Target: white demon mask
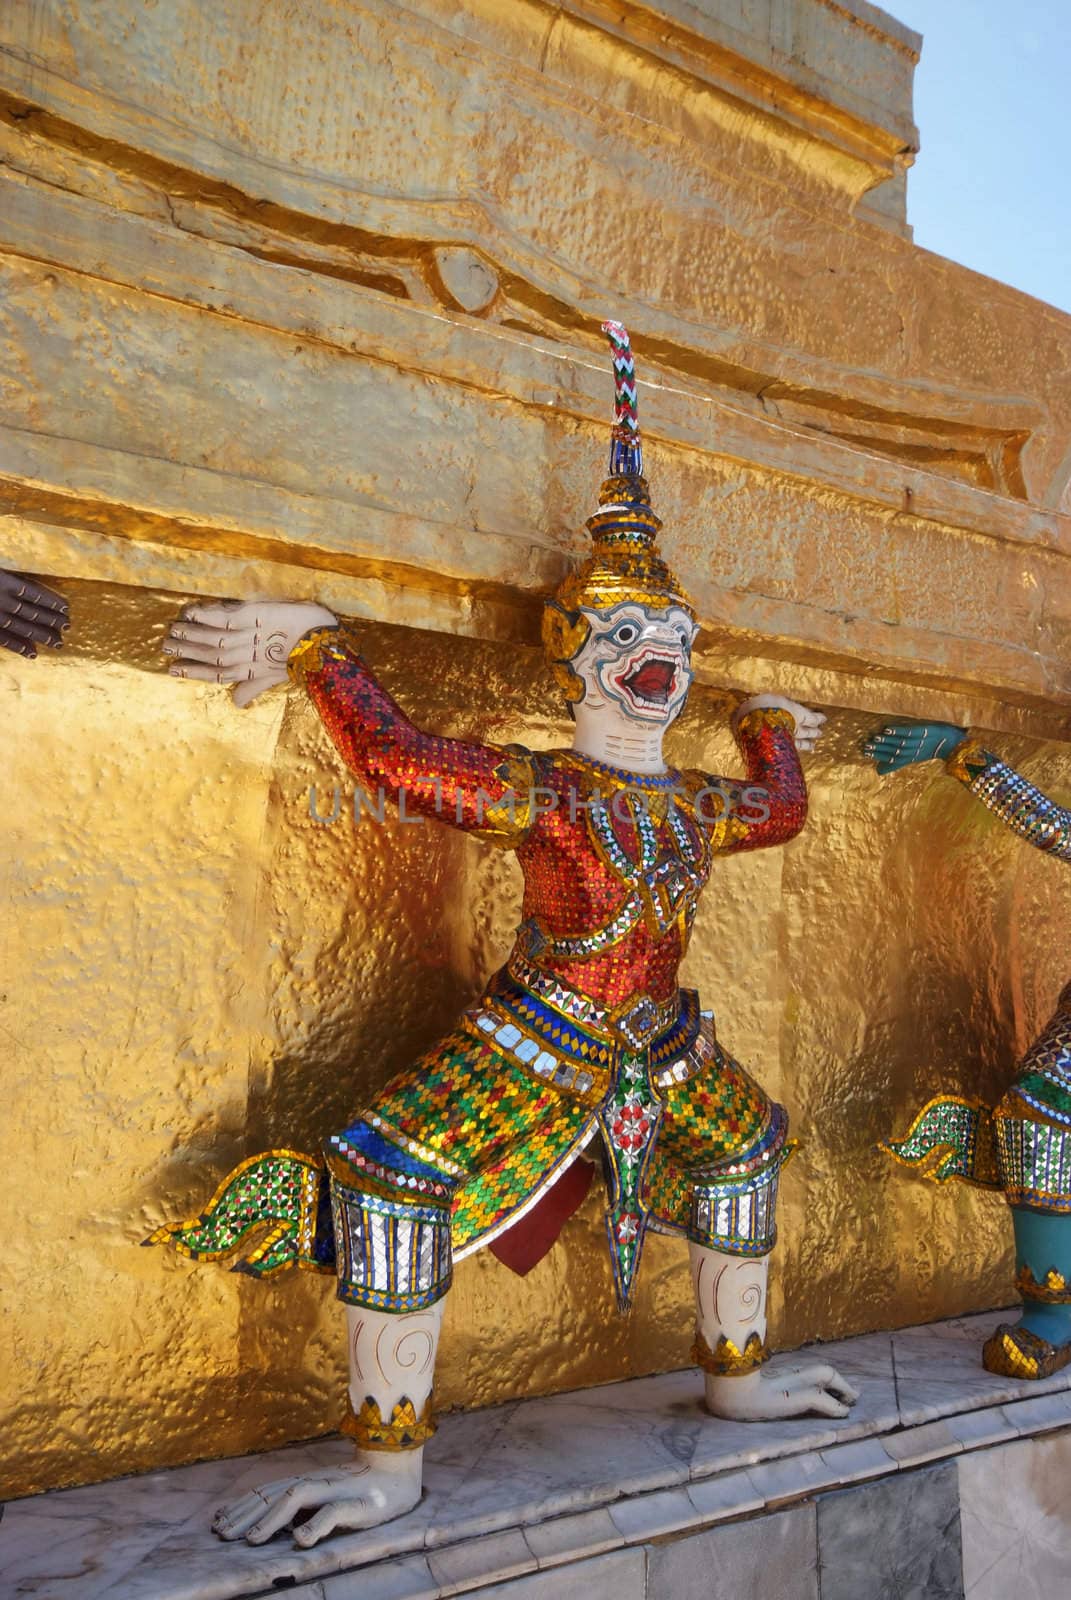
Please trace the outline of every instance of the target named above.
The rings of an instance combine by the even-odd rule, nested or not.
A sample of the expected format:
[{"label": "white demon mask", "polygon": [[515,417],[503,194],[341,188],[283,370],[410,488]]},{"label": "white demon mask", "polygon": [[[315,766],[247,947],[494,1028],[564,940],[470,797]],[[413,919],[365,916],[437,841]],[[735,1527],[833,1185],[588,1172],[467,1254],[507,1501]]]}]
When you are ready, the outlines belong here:
[{"label": "white demon mask", "polygon": [[685,609],[678,606],[658,610],[629,601],[607,610],[583,610],[581,614],[589,625],[589,634],[568,665],[584,684],[583,704],[591,710],[611,709],[635,724],[668,726],[682,711],[693,675],[690,663],[691,648],[698,628]]}]

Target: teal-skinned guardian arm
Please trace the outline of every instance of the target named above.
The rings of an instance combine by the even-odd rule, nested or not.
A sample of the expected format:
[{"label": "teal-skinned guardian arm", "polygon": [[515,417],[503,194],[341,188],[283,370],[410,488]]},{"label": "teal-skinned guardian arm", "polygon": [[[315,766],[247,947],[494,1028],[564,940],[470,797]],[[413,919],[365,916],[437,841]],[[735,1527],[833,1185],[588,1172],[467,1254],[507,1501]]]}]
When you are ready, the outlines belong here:
[{"label": "teal-skinned guardian arm", "polygon": [[913,722],[886,725],[879,731],[868,736],[863,746],[864,753],[874,761],[878,774],[885,775],[912,764],[935,759],[948,759],[968,735],[964,728],[952,724],[933,722]]}]

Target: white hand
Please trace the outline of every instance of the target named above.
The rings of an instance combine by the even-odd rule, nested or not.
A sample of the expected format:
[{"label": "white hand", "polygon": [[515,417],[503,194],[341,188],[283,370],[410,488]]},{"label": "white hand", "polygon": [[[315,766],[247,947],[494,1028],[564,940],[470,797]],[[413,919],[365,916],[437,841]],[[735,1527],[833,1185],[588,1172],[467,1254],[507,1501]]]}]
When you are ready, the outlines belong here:
[{"label": "white hand", "polygon": [[217,1511],[211,1527],[224,1540],[244,1539],[253,1546],[265,1543],[302,1512],[315,1511],[314,1515],[294,1528],[294,1540],[300,1547],[309,1547],[336,1530],[353,1531],[377,1525],[409,1511],[420,1501],[423,1451],[419,1448],[405,1451],[366,1453],[352,1468],[309,1476],[278,1479],[254,1489]]},{"label": "white hand", "polygon": [[813,750],[826,719],[824,714],[812,711],[794,700],[776,694],[764,693],[750,697],[738,707],[732,719],[734,728],[752,710],[763,708],[775,708],[787,711],[795,720],[795,741],[797,749],[806,751]]},{"label": "white hand", "polygon": [[264,691],[287,681],[287,657],[304,634],[315,628],[335,625],[338,619],[328,609],[311,603],[263,603],[229,601],[186,606],[172,625],[161,651],[175,659],[169,670],[173,676],[217,683],[236,683],[233,701],[242,708]]},{"label": "white hand", "polygon": [[706,1407],[713,1415],[734,1420],[759,1420],[800,1415],[811,1412],[834,1418],[847,1417],[850,1406],[858,1399],[858,1391],[827,1364],[817,1363],[805,1367],[758,1371],[744,1376],[723,1376],[705,1375]]}]

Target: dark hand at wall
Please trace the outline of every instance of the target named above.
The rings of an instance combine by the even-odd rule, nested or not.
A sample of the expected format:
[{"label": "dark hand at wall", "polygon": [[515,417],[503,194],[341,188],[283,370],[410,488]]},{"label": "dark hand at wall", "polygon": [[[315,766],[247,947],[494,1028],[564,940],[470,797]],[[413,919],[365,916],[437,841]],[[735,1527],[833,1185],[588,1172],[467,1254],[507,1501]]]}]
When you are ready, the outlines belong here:
[{"label": "dark hand at wall", "polygon": [[62,643],[62,634],[69,626],[69,610],[67,601],[59,594],[27,577],[0,570],[0,646],[30,659],[36,658],[38,644],[58,649]]}]

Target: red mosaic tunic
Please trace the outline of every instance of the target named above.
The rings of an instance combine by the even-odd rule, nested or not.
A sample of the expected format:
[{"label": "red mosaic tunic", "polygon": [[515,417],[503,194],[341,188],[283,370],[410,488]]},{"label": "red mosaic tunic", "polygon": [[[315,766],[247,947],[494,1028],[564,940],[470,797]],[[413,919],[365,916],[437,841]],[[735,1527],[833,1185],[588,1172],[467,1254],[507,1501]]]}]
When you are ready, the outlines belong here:
[{"label": "red mosaic tunic", "polygon": [[806,818],[806,791],[789,717],[784,711],[755,711],[743,720],[736,733],[746,767],[745,779],[725,779],[693,771],[671,772],[656,778],[627,773],[566,750],[535,753],[427,733],[414,726],[341,633],[321,645],[305,672],[307,690],[347,765],[374,801],[383,794],[415,815],[437,819],[517,852],[525,878],[523,925],[514,954],[610,1009],[645,995],[658,1006],[673,998],[698,899],[709,876],[713,856],[785,843],[798,833]]}]

